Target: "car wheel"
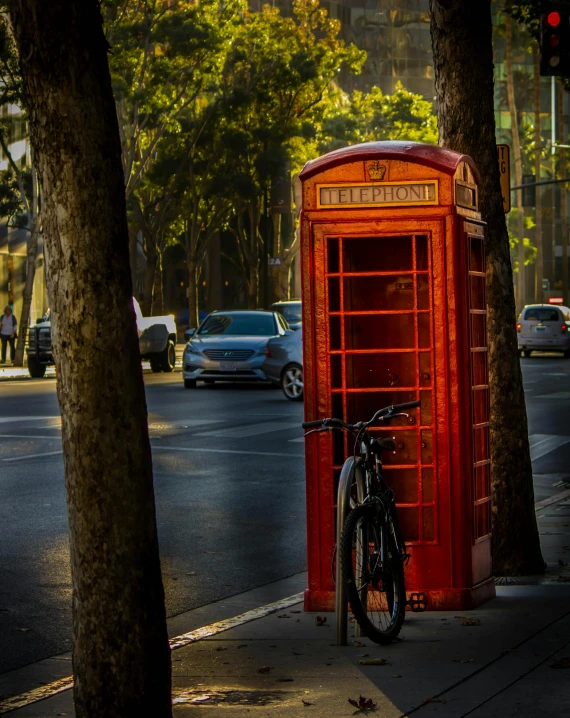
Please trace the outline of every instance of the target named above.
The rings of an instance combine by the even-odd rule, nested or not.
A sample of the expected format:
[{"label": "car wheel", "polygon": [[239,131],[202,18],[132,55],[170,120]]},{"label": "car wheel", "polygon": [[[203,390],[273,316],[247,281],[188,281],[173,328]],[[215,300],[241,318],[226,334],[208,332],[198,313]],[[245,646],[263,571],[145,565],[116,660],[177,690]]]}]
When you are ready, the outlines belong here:
[{"label": "car wheel", "polygon": [[531,350],[524,350],[524,356],[526,357],[530,357],[532,352]]},{"label": "car wheel", "polygon": [[565,351],[564,354],[564,358],[570,359],[570,351]]},{"label": "car wheel", "polygon": [[285,395],[289,400],[296,401],[302,401],[304,388],[302,368],[298,365],[289,365],[283,371],[281,379],[281,387]]},{"label": "car wheel", "polygon": [[184,379],[184,388],[187,389],[191,389],[196,388],[196,380],[194,379]]},{"label": "car wheel", "polygon": [[35,378],[40,378],[44,377],[46,370],[46,365],[41,363],[34,357],[28,356],[28,370],[30,377]]},{"label": "car wheel", "polygon": [[162,372],[162,368],[161,355],[159,354],[157,355],[152,355],[150,358],[150,366],[153,373],[158,373]]},{"label": "car wheel", "polygon": [[174,370],[176,358],[174,341],[168,340],[166,347],[160,355],[160,362],[162,371],[170,373]]},{"label": "car wheel", "polygon": [[212,385],[216,382],[215,381],[214,379],[210,379],[208,378],[203,380],[205,384],[209,384]]}]

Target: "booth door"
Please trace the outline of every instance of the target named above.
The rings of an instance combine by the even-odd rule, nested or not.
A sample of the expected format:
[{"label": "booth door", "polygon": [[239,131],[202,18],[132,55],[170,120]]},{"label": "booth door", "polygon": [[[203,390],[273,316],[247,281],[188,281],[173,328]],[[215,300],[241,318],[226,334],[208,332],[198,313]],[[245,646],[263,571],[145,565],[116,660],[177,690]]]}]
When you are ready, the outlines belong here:
[{"label": "booth door", "polygon": [[[439,514],[449,512],[447,462],[438,463],[436,422],[445,427],[445,401],[438,401],[438,393],[444,397],[444,372],[437,380],[436,372],[447,348],[443,335],[434,330],[446,326],[445,303],[434,301],[434,297],[445,297],[443,222],[415,222],[408,230],[402,223],[375,222],[327,225],[313,225],[313,378],[319,403],[315,408],[316,415],[339,417],[349,422],[369,419],[376,410],[388,405],[420,399],[422,407],[410,411],[410,417],[395,419],[388,428],[375,430],[396,438],[397,452],[383,456],[387,480],[394,487],[399,518],[406,542],[413,546],[440,547],[448,541],[448,522],[440,520]],[[335,497],[342,463],[354,450],[350,436],[332,431],[326,449],[329,459],[322,452],[319,457],[320,475],[326,470],[332,482],[331,493]]]}]

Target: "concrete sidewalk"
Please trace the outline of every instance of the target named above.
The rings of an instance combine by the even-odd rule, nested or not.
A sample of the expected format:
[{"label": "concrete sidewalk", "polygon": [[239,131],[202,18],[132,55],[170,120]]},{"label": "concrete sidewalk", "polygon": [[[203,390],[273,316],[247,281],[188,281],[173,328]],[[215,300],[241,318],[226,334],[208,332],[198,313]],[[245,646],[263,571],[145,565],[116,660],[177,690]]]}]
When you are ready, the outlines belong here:
[{"label": "concrete sidewalk", "polygon": [[[538,519],[548,570],[546,576],[498,581],[496,598],[472,612],[427,612],[423,614],[408,614],[399,641],[386,648],[354,635],[354,623],[350,623],[349,647],[335,647],[335,614],[326,614],[317,622],[315,614],[304,614],[300,598],[307,578],[302,574],[178,616],[168,622],[170,635],[179,637],[172,655],[174,716],[207,715],[213,718],[279,715],[284,716],[352,716],[356,711],[348,701],[363,696],[376,704],[375,714],[387,718],[403,718],[410,715],[452,718],[469,715],[478,718],[514,716],[528,718],[570,715],[570,515],[570,500],[566,494],[557,501],[538,509]],[[64,656],[0,676],[0,694],[19,693],[69,675],[69,656]],[[17,718],[74,716],[71,690],[65,691],[8,713]],[[0,702],[1,709],[6,710],[8,701]]]}]

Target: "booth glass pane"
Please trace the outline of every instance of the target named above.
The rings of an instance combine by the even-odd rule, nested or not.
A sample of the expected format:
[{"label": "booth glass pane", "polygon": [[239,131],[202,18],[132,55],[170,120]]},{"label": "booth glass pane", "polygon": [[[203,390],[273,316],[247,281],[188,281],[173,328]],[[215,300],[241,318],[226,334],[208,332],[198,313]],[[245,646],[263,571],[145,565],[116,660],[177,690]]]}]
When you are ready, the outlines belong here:
[{"label": "booth glass pane", "polygon": [[420,408],[421,417],[420,418],[422,427],[423,426],[431,425],[432,419],[432,395],[431,391],[421,391],[420,394],[421,405]]},{"label": "booth glass pane", "polygon": [[430,468],[423,468],[422,471],[422,500],[427,503],[434,500],[433,483],[433,470]]},{"label": "booth glass pane", "polygon": [[487,346],[486,318],[485,314],[471,314],[471,324],[472,328],[471,335],[471,348],[483,348]]},{"label": "booth glass pane", "polygon": [[489,431],[488,427],[482,427],[484,428],[474,429],[474,460],[476,463],[490,459],[489,446]]},{"label": "booth glass pane", "polygon": [[329,238],[327,244],[327,270],[329,274],[335,273],[339,272],[339,238]]},{"label": "booth glass pane", "polygon": [[[344,411],[343,410],[343,397],[342,393],[333,393],[331,403],[331,416],[335,418],[343,418]],[[336,432],[330,432],[334,434],[338,432]]]},{"label": "booth glass pane", "polygon": [[418,507],[398,507],[397,509],[398,521],[404,537],[404,541],[415,541],[419,540],[418,511]]},{"label": "booth glass pane", "polygon": [[422,464],[431,464],[433,459],[432,458],[432,431],[421,431],[421,458]]},{"label": "booth glass pane", "polygon": [[423,518],[423,541],[433,541],[435,537],[434,515],[435,513],[433,507],[425,507],[422,512]]},{"label": "booth glass pane", "polygon": [[330,359],[331,365],[331,384],[332,388],[342,388],[342,355],[331,355]]},{"label": "booth glass pane", "polygon": [[431,317],[429,313],[423,313],[418,315],[418,346],[421,348],[429,348],[431,343],[431,333],[430,329]]},{"label": "booth glass pane", "polygon": [[[412,352],[400,354],[396,353],[384,354],[367,353],[363,354],[346,354],[347,376],[347,388],[380,388],[415,387],[415,358]],[[411,400],[415,398],[414,394]]]},{"label": "booth glass pane", "polygon": [[475,386],[483,385],[487,384],[488,379],[487,372],[487,352],[471,352],[472,364],[472,385]]},{"label": "booth glass pane", "polygon": [[469,270],[473,272],[485,272],[484,261],[483,241],[478,237],[470,237],[470,247],[469,266]]},{"label": "booth glass pane", "polygon": [[485,287],[485,279],[483,276],[471,275],[469,276],[470,288],[470,303],[471,309],[486,310]]},{"label": "booth glass pane", "polygon": [[481,389],[472,391],[473,397],[473,424],[481,424],[489,421],[489,406],[488,389]]},{"label": "booth glass pane", "polygon": [[397,314],[395,315],[351,315],[345,316],[345,349],[393,349],[414,347],[414,314]]},{"label": "booth glass pane", "polygon": [[417,280],[417,297],[418,304],[417,308],[421,310],[429,309],[429,279],[427,274],[416,274]]},{"label": "booth glass pane", "polygon": [[413,310],[414,306],[414,296],[413,275],[400,274],[395,276],[378,276],[344,277],[344,311]]},{"label": "booth glass pane", "polygon": [[331,431],[330,434],[332,442],[333,458],[333,464],[336,466],[342,466],[345,460],[344,453],[344,437],[342,433],[335,431]]},{"label": "booth glass pane", "polygon": [[395,438],[397,448],[395,453],[384,453],[383,460],[386,465],[392,464],[397,465],[413,465],[417,463],[417,436],[415,431],[397,431]]},{"label": "booth glass pane", "polygon": [[412,256],[412,236],[394,236],[390,237],[342,237],[343,267],[343,272],[390,272],[406,270],[411,271],[413,267]]},{"label": "booth glass pane", "polygon": [[394,490],[398,503],[408,503],[413,504],[418,502],[418,478],[417,469],[395,469],[387,467],[385,471],[385,478],[389,486]]},{"label": "booth glass pane", "polygon": [[329,316],[329,323],[330,331],[329,329],[330,350],[341,350],[341,320],[340,316]]},{"label": "booth glass pane", "polygon": [[332,277],[328,279],[328,300],[329,312],[336,312],[340,311],[340,280],[336,277]]},{"label": "booth glass pane", "polygon": [[475,472],[476,477],[475,496],[476,500],[487,498],[490,496],[490,463],[482,466],[476,467]]},{"label": "booth glass pane", "polygon": [[427,352],[420,352],[419,355],[419,374],[420,372],[419,380],[420,386],[430,386],[431,382],[431,354]]},{"label": "booth glass pane", "polygon": [[[347,392],[346,397],[347,416],[345,418],[346,422],[353,423],[357,421],[370,419],[377,410],[391,405],[413,401],[416,398],[415,391],[402,392],[394,391],[388,391],[384,392]],[[403,426],[409,426],[408,421],[405,417],[397,417],[390,421],[390,427]],[[413,417],[416,409],[412,409],[407,412]]]},{"label": "booth glass pane", "polygon": [[428,256],[428,247],[427,236],[421,235],[416,237],[416,271],[423,271],[428,270],[429,265]]},{"label": "booth glass pane", "polygon": [[490,502],[486,502],[475,506],[476,538],[480,538],[490,533]]}]

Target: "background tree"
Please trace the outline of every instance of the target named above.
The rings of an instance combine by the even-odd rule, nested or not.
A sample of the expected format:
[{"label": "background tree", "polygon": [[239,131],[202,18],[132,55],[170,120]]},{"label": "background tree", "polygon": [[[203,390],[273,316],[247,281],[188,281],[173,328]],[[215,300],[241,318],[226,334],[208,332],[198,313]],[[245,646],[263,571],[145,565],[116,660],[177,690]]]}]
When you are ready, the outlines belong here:
[{"label": "background tree", "polygon": [[164,718],[171,715],[170,660],[158,550],[147,417],[129,270],[128,235],[119,132],[98,0],[51,0],[10,0],[9,7],[20,61],[26,107],[42,191],[54,355],[57,367],[57,388],[62,420],[62,438],[69,519],[73,598],[75,715],[79,718],[141,716]]},{"label": "background tree", "polygon": [[480,209],[486,222],[488,338],[491,399],[491,441],[493,520],[493,557],[495,573],[499,575],[537,574],[544,570],[534,508],[534,495],[526,412],[517,344],[513,285],[508,236],[502,202],[496,151],[493,93],[493,63],[491,9],[489,0],[478,4],[465,3],[460,0],[430,0],[430,15],[440,138],[440,145],[471,155],[480,173]]}]

